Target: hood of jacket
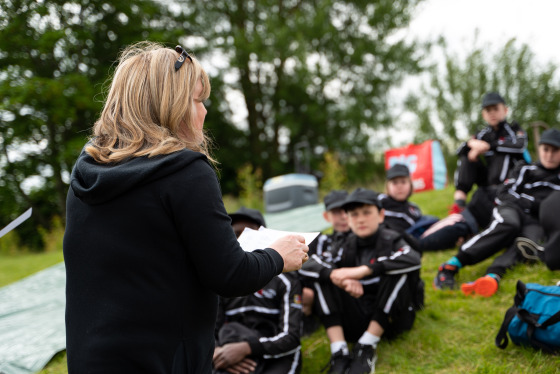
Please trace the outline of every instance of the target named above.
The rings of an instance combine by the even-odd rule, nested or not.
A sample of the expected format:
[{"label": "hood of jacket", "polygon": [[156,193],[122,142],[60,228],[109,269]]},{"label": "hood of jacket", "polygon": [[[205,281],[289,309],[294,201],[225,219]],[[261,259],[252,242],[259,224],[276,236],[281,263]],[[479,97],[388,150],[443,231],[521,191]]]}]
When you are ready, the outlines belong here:
[{"label": "hood of jacket", "polygon": [[74,166],[71,176],[70,187],[76,197],[88,204],[92,205],[104,203],[138,186],[152,182],[183,169],[197,159],[207,160],[206,156],[200,153],[186,149],[169,154],[155,156],[150,158],[146,156],[133,158],[117,163],[102,164],[97,162],[86,152],[84,147]]}]

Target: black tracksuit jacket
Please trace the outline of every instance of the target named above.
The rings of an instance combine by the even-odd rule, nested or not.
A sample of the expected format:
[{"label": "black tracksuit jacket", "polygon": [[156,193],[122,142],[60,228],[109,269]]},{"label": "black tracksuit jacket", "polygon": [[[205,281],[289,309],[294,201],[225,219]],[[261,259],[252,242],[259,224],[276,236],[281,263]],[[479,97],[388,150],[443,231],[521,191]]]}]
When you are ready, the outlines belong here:
[{"label": "black tracksuit jacket", "polygon": [[368,285],[373,278],[386,274],[402,274],[419,270],[421,266],[421,257],[419,253],[411,248],[402,238],[401,234],[387,228],[382,224],[374,235],[376,238],[376,245],[371,250],[365,251],[358,251],[355,242],[358,238],[352,233],[337,251],[341,249],[341,255],[336,263],[329,263],[324,261],[314,254],[303,266],[300,274],[312,280],[330,280],[330,274],[334,268],[351,267],[366,265],[371,268],[373,274],[361,280],[361,284]]},{"label": "black tracksuit jacket", "polygon": [[[475,134],[474,138],[485,141],[490,144],[490,148],[484,155],[484,161],[486,164],[485,175],[462,175],[456,174],[455,179],[455,186],[461,188],[464,183],[472,185],[472,183],[477,183],[481,186],[489,186],[501,184],[508,176],[510,171],[514,168],[517,161],[522,159],[527,146],[527,134],[516,122],[510,123],[502,120],[495,131],[489,124],[484,128]],[[457,151],[458,156],[466,155],[470,149],[466,142],[461,145]],[[461,173],[461,167],[459,167],[456,173]]]},{"label": "black tracksuit jacket", "polygon": [[521,209],[524,213],[529,214],[538,220],[539,215],[539,210],[542,200],[549,196],[554,191],[560,190],[560,168],[554,169],[545,169],[540,162],[527,165],[518,165],[513,171],[510,176],[499,188],[497,193],[496,202],[499,205],[510,205]]},{"label": "black tracksuit jacket", "polygon": [[407,200],[403,201],[398,201],[385,194],[380,194],[379,199],[385,212],[384,224],[390,228],[399,232],[403,232],[412,226],[422,217],[422,213],[420,209],[416,204],[412,203]]},{"label": "black tracksuit jacket", "polygon": [[83,151],[73,169],[67,201],[67,222],[63,245],[67,276],[66,295],[66,324],[68,368],[70,374],[98,373],[103,374],[141,373],[162,374],[211,373],[218,294],[230,297],[253,293],[263,287],[284,268],[282,257],[271,248],[248,253],[241,248],[231,227],[231,221],[224,207],[216,174],[203,154],[184,149],[168,155],[135,158],[115,164],[99,164]]}]

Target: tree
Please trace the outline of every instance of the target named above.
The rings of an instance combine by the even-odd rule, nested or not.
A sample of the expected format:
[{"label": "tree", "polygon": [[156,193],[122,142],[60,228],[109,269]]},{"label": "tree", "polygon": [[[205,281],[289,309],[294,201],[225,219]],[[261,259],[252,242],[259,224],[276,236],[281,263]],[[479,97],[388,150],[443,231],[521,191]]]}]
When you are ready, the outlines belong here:
[{"label": "tree", "polygon": [[[95,0],[80,0],[72,1],[0,0],[0,194],[2,201],[0,208],[0,226],[5,225],[29,207],[33,207],[32,227],[42,226],[47,229],[53,216],[64,218],[66,196],[71,168],[85,142],[102,104],[102,87],[120,50],[125,46],[134,42],[144,40],[177,42],[180,36],[190,32],[186,13],[172,12],[160,3],[147,0],[132,2],[119,0],[110,2]],[[39,245],[37,236],[26,234],[23,239],[35,246]]]},{"label": "tree", "polygon": [[[0,225],[7,223],[30,206],[35,209],[30,227],[49,227],[52,216],[64,217],[66,195],[71,168],[101,108],[103,85],[121,48],[136,41],[149,40],[174,43],[180,39],[186,48],[194,50],[211,74],[213,87],[206,124],[217,144],[216,155],[223,163],[220,167],[221,182],[226,192],[236,189],[237,169],[249,162],[253,170],[262,170],[264,178],[291,171],[295,144],[311,144],[310,168],[317,170],[325,152],[337,152],[342,163],[358,171],[371,162],[369,143],[371,130],[391,124],[386,93],[407,74],[420,71],[418,54],[414,43],[405,43],[397,31],[408,24],[418,1],[254,0],[225,0],[190,2],[143,0],[134,2],[89,0],[0,0],[0,200]],[[246,128],[233,121],[239,109],[227,104],[231,93],[239,93],[247,113]],[[350,179],[365,172],[348,173]]]},{"label": "tree", "polygon": [[[421,141],[429,138],[440,140],[453,151],[460,141],[464,141],[465,133],[472,134],[484,124],[481,114],[481,100],[484,94],[490,91],[498,91],[505,99],[509,108],[508,118],[516,121],[521,124],[531,138],[530,124],[539,120],[551,125],[558,123],[560,112],[560,83],[555,75],[558,67],[551,63],[544,66],[535,61],[535,56],[526,44],[518,46],[515,39],[511,39],[501,48],[494,53],[488,52],[493,50],[491,45],[474,46],[463,61],[449,51],[443,38],[439,44],[445,56],[443,64],[433,66],[430,72],[428,85],[424,85],[418,94],[410,94],[407,100],[407,108],[416,115],[417,130],[416,141]],[[529,142],[529,148],[533,150],[533,142]]]},{"label": "tree", "polygon": [[[199,42],[201,51],[212,51],[223,72],[221,76],[213,76],[213,84],[227,77],[227,84],[219,84],[220,91],[215,93],[220,106],[208,110],[232,110],[225,105],[227,94],[233,91],[241,94],[242,100],[234,110],[247,112],[246,120],[241,126],[244,138],[233,139],[237,144],[235,159],[228,158],[223,167],[224,172],[232,165],[236,167],[250,162],[254,169],[262,169],[264,178],[292,171],[295,143],[308,142],[313,152],[311,167],[317,170],[324,151],[338,152],[342,163],[371,163],[368,141],[372,130],[391,124],[387,94],[388,90],[402,79],[405,74],[420,71],[419,58],[415,45],[405,43],[395,32],[407,25],[418,1],[347,1],[325,0],[306,1],[292,0],[218,0],[193,2],[194,23],[206,27],[203,39],[193,37],[192,42]],[[230,149],[231,138],[223,135],[230,127],[215,128],[210,125],[211,130],[220,146]],[[218,149],[218,159],[225,159]]]}]

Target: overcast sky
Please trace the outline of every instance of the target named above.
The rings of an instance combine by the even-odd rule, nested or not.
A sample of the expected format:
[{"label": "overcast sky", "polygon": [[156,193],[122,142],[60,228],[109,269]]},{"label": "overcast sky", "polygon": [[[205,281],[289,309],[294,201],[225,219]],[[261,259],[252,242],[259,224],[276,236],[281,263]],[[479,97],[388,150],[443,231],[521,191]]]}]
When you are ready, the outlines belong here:
[{"label": "overcast sky", "polygon": [[427,0],[419,6],[407,32],[412,35],[422,38],[434,38],[441,34],[450,42],[449,46],[459,53],[469,50],[473,43],[475,31],[478,27],[480,41],[495,44],[497,50],[513,37],[522,42],[528,44],[539,60],[545,63],[550,62],[560,63],[560,50],[558,46],[558,39],[560,35],[560,23],[558,19],[560,12],[560,1],[555,0]]},{"label": "overcast sky", "polygon": [[[544,65],[550,62],[560,65],[560,50],[557,45],[560,34],[560,23],[558,19],[560,12],[560,0],[427,0],[419,5],[408,29],[404,31],[408,39],[434,40],[440,36],[445,37],[449,49],[462,59],[473,50],[474,45],[480,47],[489,43],[491,53],[496,53],[513,37],[518,40],[518,47],[523,43],[528,45],[535,56],[535,60]],[[387,143],[397,146],[406,144],[412,141],[413,137],[409,124],[415,122],[415,117],[402,112],[402,100],[407,92],[416,90],[420,82],[418,78],[406,79],[401,87],[393,90],[390,103],[394,111],[401,114],[394,126],[386,131],[377,131],[381,145],[387,137]],[[475,44],[475,33],[478,29],[478,39]],[[468,134],[459,131],[459,136],[467,136]]]}]

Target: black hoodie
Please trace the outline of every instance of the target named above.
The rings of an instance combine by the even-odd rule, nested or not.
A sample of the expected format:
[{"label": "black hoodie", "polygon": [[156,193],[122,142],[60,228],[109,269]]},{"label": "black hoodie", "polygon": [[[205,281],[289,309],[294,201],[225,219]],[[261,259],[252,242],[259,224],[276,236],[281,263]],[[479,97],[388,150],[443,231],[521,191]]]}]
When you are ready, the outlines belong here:
[{"label": "black hoodie", "polygon": [[204,155],[187,149],[164,156],[134,158],[121,163],[99,164],[83,150],[74,167],[67,199],[67,222],[63,245],[67,276],[66,334],[69,373],[119,373],[210,373],[214,344],[213,334],[217,308],[217,295],[238,296],[258,291],[283,269],[283,259],[272,248],[245,253],[238,244],[222,201],[220,189],[215,173]]}]

